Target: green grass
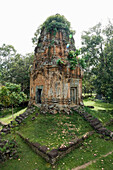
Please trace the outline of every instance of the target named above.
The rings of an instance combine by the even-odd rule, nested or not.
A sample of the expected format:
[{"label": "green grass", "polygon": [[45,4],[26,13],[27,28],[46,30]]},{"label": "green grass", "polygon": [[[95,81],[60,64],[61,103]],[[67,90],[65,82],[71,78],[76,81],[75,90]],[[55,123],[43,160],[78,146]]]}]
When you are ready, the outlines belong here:
[{"label": "green grass", "polygon": [[38,115],[37,119],[33,122],[32,119],[31,121],[32,115],[28,118],[30,119],[26,121],[26,123],[22,128],[21,126],[19,131],[24,137],[29,138],[30,141],[33,142],[38,142],[49,147],[50,149],[57,148],[62,144],[67,145],[69,141],[78,137],[81,136],[87,132],[92,130],[92,129],[88,123],[79,115],[75,112],[71,115],[61,114],[52,115],[50,114],[42,115]]},{"label": "green grass", "polygon": [[104,124],[112,119],[113,119],[113,104],[108,103],[104,103],[104,102],[98,100],[96,101],[91,101],[87,99],[88,100],[84,100],[84,105],[87,106],[94,106],[94,109],[91,109],[87,108],[86,110],[91,114],[96,117],[101,121],[104,123],[102,124]]},{"label": "green grass", "polygon": [[[94,135],[88,138],[85,142],[83,146],[74,150],[70,153],[68,154],[60,160],[55,164],[55,170],[63,170],[61,169],[68,170],[84,164],[90,161],[98,158],[105,154],[106,154],[112,150],[113,150],[113,142],[111,141],[107,141],[105,140],[100,138],[99,135],[95,133]],[[0,165],[0,169],[3,170],[21,170],[19,169],[26,170],[37,170],[35,169],[42,170],[51,170],[52,168],[50,164],[48,163],[42,158],[31,150],[28,145],[25,144],[21,138],[17,136],[16,138],[18,145],[19,154],[19,158],[14,160],[9,160],[6,162]],[[109,169],[109,165],[107,163],[106,168],[107,169]],[[111,164],[110,163],[110,168],[113,169],[113,165]],[[110,160],[112,158],[111,156]],[[108,161],[109,163],[109,160]]]},{"label": "green grass", "polygon": [[[18,148],[19,157],[20,158],[16,159],[9,160],[4,163],[0,164],[0,170],[34,170],[38,169],[39,166],[41,170],[43,170],[43,166],[46,165],[46,161],[35,153],[35,152],[32,151],[30,147],[29,149],[29,146],[25,144],[19,136],[16,136],[16,139],[18,146],[17,150]],[[10,136],[9,134],[8,139]]]},{"label": "green grass", "polygon": [[105,157],[103,157],[96,161],[96,163],[94,163],[87,167],[86,170],[95,170],[96,168],[96,170],[100,169],[111,170],[113,169],[113,153]]},{"label": "green grass", "polygon": [[[103,158],[102,156],[108,153],[113,150],[113,141],[109,140],[107,140],[107,136],[105,139],[102,139],[100,135],[95,132],[94,134],[87,139],[86,139],[84,143],[81,147],[74,150],[58,161],[53,167],[48,163],[40,156],[33,152],[30,147],[26,144],[24,142],[20,137],[16,135],[16,140],[18,144],[19,158],[14,160],[9,160],[4,163],[0,165],[0,169],[3,170],[21,170],[19,169],[26,170],[37,170],[35,169],[42,170],[53,170],[51,169],[60,170],[70,170],[77,167],[82,165],[92,160],[98,159],[97,160],[97,162],[85,168],[85,169],[94,170],[98,170],[103,168],[107,170],[109,170],[113,169],[113,162],[112,160],[113,154],[107,156],[107,157]],[[61,144],[72,139],[72,138],[80,136],[86,132],[92,130],[92,129],[88,123],[79,115],[75,112],[71,115],[60,114],[52,115],[49,114],[45,115],[41,115],[39,114],[34,121],[31,120],[37,111],[34,114],[29,116],[20,127],[19,132],[26,137],[28,137],[30,141],[38,142],[42,144],[44,144],[50,147],[50,148],[57,147]],[[100,103],[100,105],[99,109],[91,109],[87,108],[88,112],[102,120],[103,124],[104,123],[111,119],[112,115],[112,109],[113,105],[109,104],[110,108],[109,110],[108,104],[103,105],[103,103]],[[4,136],[4,138],[13,137],[13,134],[8,134],[10,135]],[[113,131],[113,126],[112,124],[109,128]],[[88,105],[91,105],[90,100]],[[105,109],[100,109],[100,107],[103,108]],[[96,105],[96,101],[94,105],[95,106]],[[97,102],[98,106],[99,102]]]},{"label": "green grass", "polygon": [[[90,137],[90,138],[85,141],[84,145],[79,148],[76,149],[72,152],[67,155],[59,161],[58,160],[57,167],[61,169],[60,170],[64,169],[69,170],[67,169],[71,169],[84,164],[92,160],[97,159],[101,156],[108,153],[109,151],[113,150],[113,142],[111,141],[105,141],[104,139],[100,139],[99,136],[100,135],[95,134],[94,135]],[[113,166],[112,164],[112,168],[113,170]]]},{"label": "green grass", "polygon": [[[5,108],[2,110],[0,110],[0,118],[2,118],[8,116],[12,114],[12,108],[11,107],[9,108]],[[14,107],[13,112],[16,113],[24,108],[25,107]]]},{"label": "green grass", "polygon": [[87,106],[94,106],[94,110],[97,110],[95,111],[100,110],[107,110],[105,111],[109,110],[113,110],[113,104],[103,102],[100,100],[93,101],[88,99],[85,99],[84,101],[84,105]]},{"label": "green grass", "polygon": [[[13,120],[12,115],[12,114],[9,115],[8,113],[8,115],[2,118],[0,118],[0,121],[1,123],[6,125],[7,124],[8,124]],[[26,108],[23,109],[13,114],[15,119],[16,116],[18,116],[23,113],[25,112]]]}]

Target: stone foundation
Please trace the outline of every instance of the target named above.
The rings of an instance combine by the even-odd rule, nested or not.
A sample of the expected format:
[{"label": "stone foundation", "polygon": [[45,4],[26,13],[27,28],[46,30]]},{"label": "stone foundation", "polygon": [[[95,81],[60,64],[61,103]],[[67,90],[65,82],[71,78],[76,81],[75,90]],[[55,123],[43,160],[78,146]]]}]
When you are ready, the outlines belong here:
[{"label": "stone foundation", "polygon": [[58,147],[60,148],[54,149],[50,151],[47,146],[42,145],[38,143],[34,143],[30,142],[27,138],[24,138],[19,132],[18,135],[34,150],[34,151],[45,159],[45,160],[53,165],[55,164],[57,160],[63,157],[67,154],[74,150],[75,149],[81,146],[85,139],[86,139],[94,133],[93,131],[89,132],[85,133],[82,137],[69,142],[68,146]]}]

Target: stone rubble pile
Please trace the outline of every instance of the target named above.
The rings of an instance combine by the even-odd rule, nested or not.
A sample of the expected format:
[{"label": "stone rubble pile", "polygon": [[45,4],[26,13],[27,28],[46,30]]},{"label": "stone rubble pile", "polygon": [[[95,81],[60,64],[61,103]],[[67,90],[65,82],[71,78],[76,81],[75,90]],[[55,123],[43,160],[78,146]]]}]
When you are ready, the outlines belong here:
[{"label": "stone rubble pile", "polygon": [[16,141],[12,141],[0,139],[0,162],[3,162],[8,159],[12,159],[16,158],[14,159],[18,158],[17,152],[16,147],[17,149],[17,146],[15,142]]},{"label": "stone rubble pile", "polygon": [[71,106],[65,106],[65,105],[61,107],[60,107],[55,104],[49,105],[46,104],[42,104],[40,109],[40,113],[44,114],[48,113],[53,114],[60,113],[64,113],[68,114],[68,115],[72,113],[72,111],[70,107]]},{"label": "stone rubble pile", "polygon": [[13,140],[9,141],[11,140],[7,140],[1,139],[4,137],[1,135],[6,134],[6,135],[11,132],[12,128],[14,128],[22,123],[30,114],[34,113],[35,109],[33,106],[32,108],[28,108],[24,113],[16,117],[14,121],[12,121],[8,124],[6,125],[2,125],[2,130],[0,132],[0,162],[3,162],[7,160],[8,159],[14,159],[18,158],[17,152],[16,147],[17,149],[17,145],[15,141]]}]

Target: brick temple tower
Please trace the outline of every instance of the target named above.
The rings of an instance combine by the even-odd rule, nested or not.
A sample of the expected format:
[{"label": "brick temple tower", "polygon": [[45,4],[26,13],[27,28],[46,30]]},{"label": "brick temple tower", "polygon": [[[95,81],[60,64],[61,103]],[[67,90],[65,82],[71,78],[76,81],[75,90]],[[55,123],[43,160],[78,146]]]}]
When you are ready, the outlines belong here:
[{"label": "brick temple tower", "polygon": [[30,77],[30,102],[34,104],[41,105],[54,105],[60,108],[68,106],[72,106],[79,105],[81,101],[82,93],[82,79],[83,73],[82,69],[78,66],[73,70],[70,69],[70,64],[68,60],[68,55],[70,50],[75,50],[74,40],[72,36],[71,39],[67,34],[65,30],[66,29],[59,29],[55,34],[54,31],[48,32],[44,29],[41,32],[38,44],[35,49],[35,52],[33,66]]}]

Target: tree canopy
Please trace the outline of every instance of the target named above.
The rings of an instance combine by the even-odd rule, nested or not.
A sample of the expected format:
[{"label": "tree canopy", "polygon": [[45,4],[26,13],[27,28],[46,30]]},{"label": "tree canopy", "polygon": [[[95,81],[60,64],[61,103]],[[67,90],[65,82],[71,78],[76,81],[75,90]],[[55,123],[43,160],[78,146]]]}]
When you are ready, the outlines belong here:
[{"label": "tree canopy", "polygon": [[21,84],[22,90],[23,91],[28,95],[29,95],[30,79],[30,65],[32,65],[33,61],[33,54],[31,53],[27,54],[24,56],[20,55],[22,54],[17,53],[13,46],[9,45],[7,45],[3,44],[3,45],[0,49],[0,54],[1,58],[0,65],[0,83],[3,84],[6,82],[16,83],[17,84]]},{"label": "tree canopy", "polygon": [[82,58],[84,58],[87,66],[85,70],[83,84],[84,92],[92,91],[102,95],[107,101],[113,101],[113,24],[109,21],[108,25],[104,28],[103,29],[101,23],[100,23],[95,26],[84,32],[81,38],[82,38]]},{"label": "tree canopy", "polygon": [[13,113],[13,108],[14,106],[19,104],[26,100],[27,98],[26,94],[23,94],[25,93],[21,91],[21,86],[16,84],[10,83],[6,83],[5,86],[1,86],[0,91],[0,103],[4,105],[5,107],[8,106],[12,106],[12,115]]}]

